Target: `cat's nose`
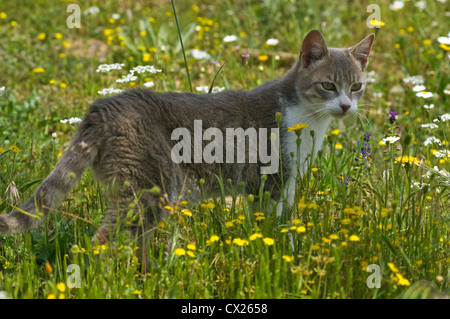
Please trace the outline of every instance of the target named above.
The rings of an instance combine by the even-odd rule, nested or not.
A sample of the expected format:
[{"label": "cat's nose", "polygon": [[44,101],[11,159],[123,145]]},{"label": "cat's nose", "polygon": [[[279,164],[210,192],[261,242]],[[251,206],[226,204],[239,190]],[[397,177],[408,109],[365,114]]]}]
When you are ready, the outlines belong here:
[{"label": "cat's nose", "polygon": [[344,113],[352,106],[348,104],[340,104],[340,106]]}]

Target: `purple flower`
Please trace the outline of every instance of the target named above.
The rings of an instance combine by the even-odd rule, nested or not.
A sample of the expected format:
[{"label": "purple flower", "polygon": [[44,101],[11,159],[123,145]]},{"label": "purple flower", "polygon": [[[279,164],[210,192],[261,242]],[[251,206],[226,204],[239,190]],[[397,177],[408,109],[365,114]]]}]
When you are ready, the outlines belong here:
[{"label": "purple flower", "polygon": [[345,176],[341,174],[339,177],[339,181],[340,179],[341,183],[345,183],[346,188],[351,180],[351,176],[349,175],[345,175]]},{"label": "purple flower", "polygon": [[370,133],[366,133],[365,132],[364,137],[362,144],[358,139],[358,147],[353,150],[357,155],[359,156],[354,159],[358,162],[361,158],[362,160],[364,165],[368,161],[371,155],[372,151],[370,148],[370,138],[371,134]]},{"label": "purple flower", "polygon": [[390,115],[390,119],[389,117],[390,124],[394,124],[395,120],[396,120],[396,116],[398,113],[394,111],[390,111],[389,113]]},{"label": "purple flower", "polygon": [[250,54],[249,55],[248,50],[246,50],[246,53],[241,55],[242,59],[242,62],[245,66],[248,62],[248,58],[249,60]]}]

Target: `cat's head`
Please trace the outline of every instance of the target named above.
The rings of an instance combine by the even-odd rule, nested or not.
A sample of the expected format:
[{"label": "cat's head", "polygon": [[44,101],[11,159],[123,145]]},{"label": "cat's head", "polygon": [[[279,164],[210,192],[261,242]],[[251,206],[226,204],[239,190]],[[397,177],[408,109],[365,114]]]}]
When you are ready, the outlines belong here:
[{"label": "cat's head", "polygon": [[334,117],[340,118],[357,111],[357,102],[363,94],[366,83],[364,70],[367,65],[370,52],[374,39],[374,34],[369,35],[360,42],[354,46],[349,48],[328,48],[322,35],[318,30],[313,30],[307,34],[302,44],[298,63],[299,67],[298,89],[298,93],[303,105],[311,108],[310,112],[323,112]]}]

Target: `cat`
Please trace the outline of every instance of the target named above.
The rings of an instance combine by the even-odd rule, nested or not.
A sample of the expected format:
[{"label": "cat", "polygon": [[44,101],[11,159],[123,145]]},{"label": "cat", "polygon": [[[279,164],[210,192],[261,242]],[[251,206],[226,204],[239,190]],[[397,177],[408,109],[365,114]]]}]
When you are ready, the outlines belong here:
[{"label": "cat", "polygon": [[[93,240],[100,243],[108,242],[109,235],[116,225],[144,243],[158,221],[168,216],[163,203],[173,204],[186,197],[198,198],[200,194],[199,180],[204,181],[203,189],[210,190],[217,189],[219,185],[215,175],[220,173],[224,181],[229,179],[236,184],[244,182],[247,193],[255,193],[260,186],[262,161],[248,162],[249,155],[243,163],[206,163],[194,159],[189,163],[172,160],[174,148],[179,141],[173,139],[173,132],[181,127],[194,134],[194,122],[201,120],[203,133],[207,128],[215,128],[223,132],[228,128],[279,129],[282,168],[267,176],[264,187],[278,203],[277,210],[279,215],[294,202],[295,180],[301,175],[321,147],[328,125],[333,118],[340,119],[357,111],[357,103],[365,89],[365,71],[374,39],[373,33],[351,48],[328,48],[320,31],[312,30],[304,38],[297,62],[281,77],[268,82],[250,91],[225,91],[209,94],[175,93],[158,93],[143,89],[127,91],[118,95],[99,99],[93,103],[77,129],[68,149],[50,174],[37,188],[35,194],[19,208],[6,215],[0,215],[0,234],[16,234],[36,227],[42,218],[30,216],[45,216],[64,199],[65,195],[77,184],[86,168],[90,165],[98,179],[110,186],[111,199],[103,222]],[[296,134],[287,129],[299,123],[309,124],[301,132],[300,158],[297,153]],[[271,147],[273,140],[267,133],[259,146]],[[230,140],[225,140],[223,147],[229,146]],[[277,122],[276,114],[281,114],[281,121]],[[237,143],[233,147],[236,152],[238,147]],[[204,139],[201,146],[207,145]]]}]

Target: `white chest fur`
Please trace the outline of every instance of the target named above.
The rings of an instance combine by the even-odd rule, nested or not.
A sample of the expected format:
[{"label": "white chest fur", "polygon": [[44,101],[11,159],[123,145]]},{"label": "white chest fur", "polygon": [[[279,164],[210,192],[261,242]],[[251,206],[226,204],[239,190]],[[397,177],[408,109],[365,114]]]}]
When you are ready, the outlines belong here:
[{"label": "white chest fur", "polygon": [[[277,207],[277,215],[280,216],[283,211],[283,207],[291,207],[294,201],[296,179],[303,175],[314,157],[321,148],[326,131],[332,118],[330,115],[324,113],[321,115],[313,116],[304,108],[300,106],[292,106],[286,108],[286,112],[283,117],[284,125],[288,128],[300,123],[305,123],[309,126],[302,130],[300,137],[301,141],[300,147],[298,148],[296,132],[287,132],[286,143],[281,144],[283,145],[282,153],[288,155],[290,162],[290,170],[288,180],[284,182],[284,188],[282,192],[282,197]],[[314,133],[314,139],[311,135],[312,130]]]}]

